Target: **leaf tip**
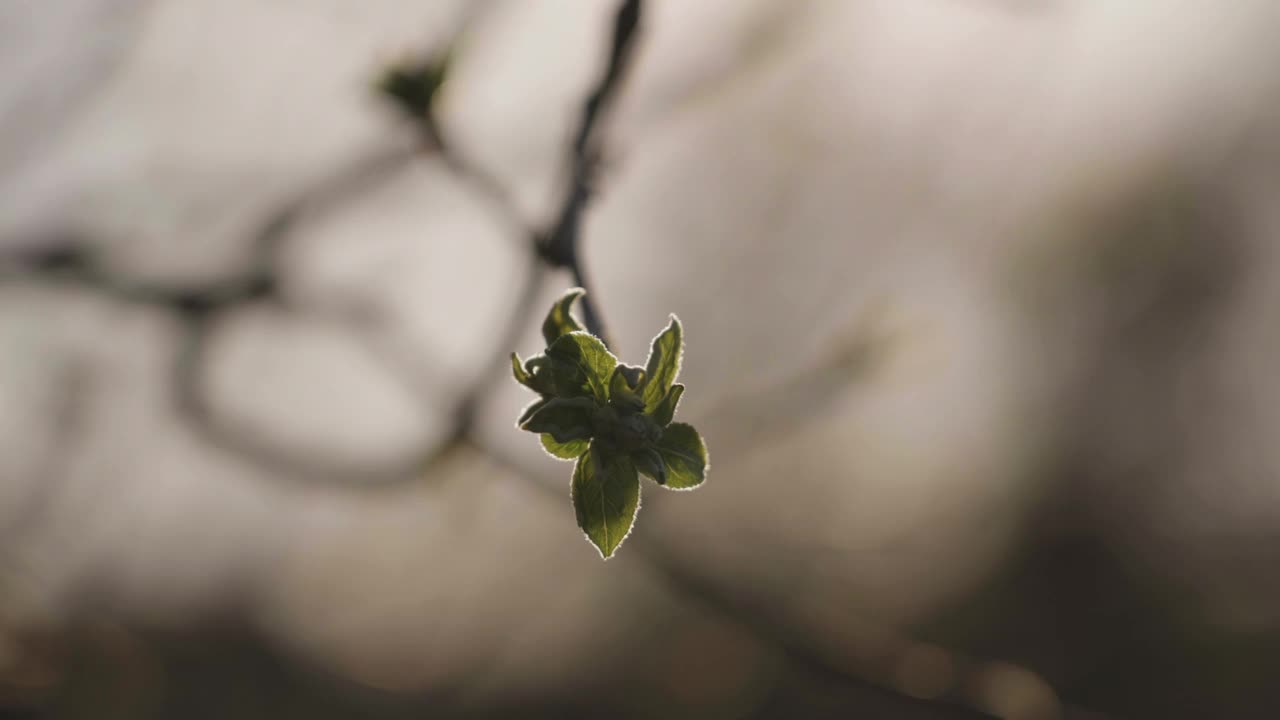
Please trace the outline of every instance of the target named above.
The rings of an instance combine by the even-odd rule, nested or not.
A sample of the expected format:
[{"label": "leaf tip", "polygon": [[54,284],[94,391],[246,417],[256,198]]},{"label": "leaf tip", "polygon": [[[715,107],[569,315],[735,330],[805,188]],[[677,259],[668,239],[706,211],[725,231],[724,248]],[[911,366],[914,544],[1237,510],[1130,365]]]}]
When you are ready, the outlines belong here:
[{"label": "leaf tip", "polygon": [[634,531],[636,521],[638,518],[642,502],[642,495],[637,501],[637,505],[633,516],[631,522],[626,531],[610,548],[606,548],[599,545],[585,531],[583,534],[591,545],[601,557],[602,561],[607,562],[617,556],[619,550]]},{"label": "leaf tip", "polygon": [[582,329],[582,325],[572,314],[571,310],[575,302],[585,294],[585,290],[580,287],[573,287],[564,292],[552,305],[543,323],[542,330],[544,338],[549,346],[557,338],[573,331]]}]

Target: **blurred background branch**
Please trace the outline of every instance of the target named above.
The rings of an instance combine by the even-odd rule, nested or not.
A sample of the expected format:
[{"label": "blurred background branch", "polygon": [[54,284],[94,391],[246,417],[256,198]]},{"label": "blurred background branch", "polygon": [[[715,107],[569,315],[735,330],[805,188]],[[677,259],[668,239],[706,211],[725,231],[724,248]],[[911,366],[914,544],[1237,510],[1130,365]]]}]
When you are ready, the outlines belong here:
[{"label": "blurred background branch", "polygon": [[[1266,145],[1265,121],[1244,121],[1174,158],[1180,120],[1164,120],[1195,104],[1168,88],[1149,86],[1142,112],[1121,103],[1122,77],[1043,28],[1070,26],[1139,69],[1135,47],[1110,48],[1101,21],[1048,5],[1033,13],[985,14],[968,2],[917,9],[938,23],[904,22],[902,9],[764,3],[754,10],[625,0],[612,9],[582,87],[517,103],[481,94],[470,122],[437,111],[502,64],[483,61],[486,39],[518,64],[530,6],[506,4],[476,32],[476,10],[438,50],[393,63],[376,84],[400,125],[286,174],[230,242],[248,250],[235,268],[193,280],[134,269],[111,253],[129,235],[68,220],[0,242],[0,280],[18,318],[8,393],[20,392],[58,322],[39,305],[53,294],[109,310],[90,317],[103,342],[60,347],[46,394],[19,395],[4,447],[38,454],[39,462],[6,466],[0,586],[0,702],[87,717],[47,687],[183,687],[175,697],[200,697],[202,682],[244,683],[242,658],[277,691],[320,718],[369,711],[379,716],[593,716],[626,686],[636,694],[615,701],[638,716],[665,716],[655,696],[698,717],[1005,717],[1021,720],[1123,716],[1195,717],[1202,709],[1170,687],[1239,717],[1267,704],[1265,671],[1278,646],[1258,582],[1270,566],[1269,455],[1246,438],[1273,426],[1255,361],[1269,336],[1236,303],[1270,307],[1270,172],[1243,139]],[[528,337],[560,275],[586,289],[586,326],[626,356],[648,339],[627,332],[654,313],[693,311],[700,331],[687,366],[699,391],[686,410],[711,430],[720,493],[687,509],[657,505],[627,544],[625,565],[581,571],[548,533],[570,513],[561,470],[493,430],[515,418],[506,357]],[[364,453],[230,413],[218,372],[249,316],[295,323],[341,340],[413,410],[413,432],[389,451]],[[485,225],[414,227],[467,289],[441,303],[452,335],[435,348],[418,342],[410,317],[379,292],[391,269],[337,291],[313,280],[319,221],[358,212],[397,186],[425,216],[471,202]],[[528,165],[556,165],[545,222],[533,220],[530,177],[493,159],[518,154],[525,135],[487,147],[479,116],[514,125],[513,106],[558,128],[556,149]],[[1206,506],[1234,519],[1231,531],[1201,530],[1188,562],[1219,579],[1183,593],[1159,558],[1176,525],[1130,521],[1146,505],[1209,529]],[[174,342],[144,373],[152,387],[121,384],[96,347],[127,344],[126,318],[145,318]],[[1186,36],[1187,78],[1211,77],[1271,19],[1260,6],[1217,14],[1233,43],[1205,48]],[[287,527],[253,570],[209,558],[222,533],[251,548],[263,538],[213,510],[196,530],[210,497],[229,497],[263,525]],[[151,426],[141,462],[173,478],[149,487],[127,461],[131,407],[110,393],[163,398],[174,417]],[[120,587],[159,588],[215,609],[211,620],[157,620]],[[34,616],[73,619],[83,632],[45,635],[16,598],[63,598]],[[206,474],[164,461],[187,443],[227,463]],[[623,175],[603,193],[607,139],[630,149]],[[77,546],[72,569],[42,567],[38,547]],[[473,246],[488,228],[515,261],[501,267]],[[1235,490],[1192,501],[1198,476],[1236,481]],[[225,606],[197,577],[231,578]],[[1237,68],[1242,95],[1263,97],[1262,81]],[[183,11],[159,7],[157,27],[182,26]],[[1221,178],[1247,164],[1257,177],[1228,188]],[[164,495],[190,475],[214,489]],[[298,98],[276,85],[266,94],[287,112]],[[988,84],[953,98],[970,68]],[[155,577],[103,569],[151,561]],[[377,414],[354,410],[332,423],[368,424]],[[1170,9],[1167,30],[1203,26]],[[60,571],[72,579],[56,593],[37,586]],[[1244,102],[1221,109],[1221,117],[1254,118]],[[527,655],[539,659],[524,677],[508,667]],[[554,665],[573,679],[546,691]],[[270,394],[270,377],[239,390]],[[182,702],[151,699],[163,717]],[[992,156],[1022,158],[989,172]],[[422,175],[444,199],[418,192]],[[421,648],[461,648],[438,658]]]},{"label": "blurred background branch", "polygon": [[[240,273],[201,287],[177,287],[135,279],[103,267],[87,245],[71,240],[35,243],[11,242],[8,247],[35,247],[6,254],[2,271],[7,279],[70,286],[119,302],[151,306],[169,313],[180,325],[180,351],[174,355],[172,378],[179,415],[216,447],[259,466],[269,477],[311,484],[323,483],[361,491],[422,480],[447,455],[467,445],[502,461],[520,477],[537,477],[524,462],[509,459],[474,436],[475,414],[495,383],[505,381],[508,354],[542,309],[537,303],[549,269],[568,269],[575,283],[589,291],[581,304],[589,331],[606,338],[597,297],[581,257],[582,218],[590,199],[600,153],[598,123],[615,96],[635,52],[643,4],[640,0],[624,0],[615,15],[605,70],[585,101],[570,149],[565,197],[551,227],[544,231],[528,226],[499,182],[472,164],[446,140],[432,112],[432,95],[446,79],[441,60],[394,71],[410,81],[383,83],[418,127],[422,141],[417,147],[372,152],[312,184],[267,216],[250,238],[253,261]],[[443,440],[426,438],[404,458],[385,466],[352,465],[312,452],[291,452],[257,431],[223,419],[204,397],[207,356],[224,318],[253,303],[290,307],[286,245],[304,213],[332,212],[353,201],[424,153],[438,155],[452,172],[481,194],[510,230],[523,236],[528,259],[516,297],[495,340],[488,369],[456,394]],[[702,576],[654,541],[645,540],[634,549],[673,592],[730,621],[824,683],[878,696],[883,707],[907,712],[918,703],[927,708],[939,701],[915,699],[828,662],[801,631],[783,625],[766,611],[741,600],[736,591]],[[427,378],[423,360],[395,346],[385,320],[368,308],[354,307],[294,308],[337,323],[362,339],[364,344],[419,402],[429,405],[448,395],[443,378]],[[806,381],[830,389],[851,380],[852,374],[833,383],[825,367],[769,392],[756,409],[741,407],[746,398],[721,418],[777,416],[776,409]],[[961,697],[937,704],[949,717],[987,716],[966,708]],[[424,94],[405,94],[404,87],[418,74],[429,87]],[[558,503],[563,499],[545,483],[533,482]],[[38,485],[41,495],[57,485],[50,476]],[[796,418],[785,415],[778,425],[794,425]],[[848,370],[843,356],[831,368]],[[68,393],[76,393],[80,383],[69,382]],[[35,511],[23,513],[30,521],[39,517]],[[64,437],[61,454],[71,443]]]},{"label": "blurred background branch", "polygon": [[[8,279],[68,285],[118,301],[153,306],[170,314],[180,324],[180,351],[175,355],[172,376],[179,414],[213,445],[259,466],[270,477],[305,483],[323,483],[361,491],[419,481],[449,454],[466,445],[501,459],[501,451],[488,449],[473,433],[475,414],[494,384],[505,380],[509,352],[543,309],[537,303],[549,269],[568,269],[575,283],[589,291],[581,303],[588,329],[599,337],[606,337],[599,306],[580,255],[582,217],[587,207],[600,154],[597,125],[614,97],[633,57],[643,6],[641,0],[624,0],[615,16],[605,71],[587,97],[571,144],[565,198],[552,226],[546,232],[528,227],[498,182],[472,165],[447,142],[432,114],[431,96],[445,79],[437,64],[426,63],[401,73],[440,74],[426,95],[402,106],[418,125],[423,142],[418,147],[370,153],[300,192],[266,218],[251,238],[254,260],[242,273],[202,287],[173,287],[136,280],[104,268],[85,245],[76,242],[40,243],[39,249],[11,253],[3,265]],[[355,466],[313,453],[293,453],[258,432],[222,418],[205,398],[206,359],[223,317],[253,303],[289,306],[285,245],[305,212],[331,212],[358,198],[422,153],[437,153],[450,169],[483,195],[509,228],[522,235],[529,252],[519,289],[495,341],[488,372],[481,373],[457,394],[448,416],[452,419],[442,441],[427,437],[405,458],[386,466]],[[672,591],[735,623],[764,644],[775,648],[802,672],[811,673],[825,683],[879,696],[884,707],[908,710],[917,704],[934,705],[880,686],[827,661],[801,632],[786,628],[764,611],[740,600],[735,589],[721,586],[681,563],[658,542],[644,541],[636,551]],[[319,314],[365,340],[364,344],[419,402],[430,405],[447,395],[443,378],[426,379],[423,360],[393,346],[385,321],[369,309],[356,306],[321,309]],[[833,387],[824,370],[773,391],[784,400],[806,381]],[[947,716],[987,716],[949,700]],[[505,463],[520,477],[537,477],[524,462],[506,459]],[[766,412],[738,407],[723,417],[763,417]],[[560,503],[562,494],[535,480],[533,486],[549,491],[547,497]],[[764,397],[760,407],[777,408],[779,396]],[[39,484],[41,494],[56,486],[51,476]],[[68,392],[75,392],[80,383],[68,383]],[[65,439],[59,454],[71,447]],[[794,424],[790,416],[780,424]],[[297,312],[317,313],[304,307]]]}]

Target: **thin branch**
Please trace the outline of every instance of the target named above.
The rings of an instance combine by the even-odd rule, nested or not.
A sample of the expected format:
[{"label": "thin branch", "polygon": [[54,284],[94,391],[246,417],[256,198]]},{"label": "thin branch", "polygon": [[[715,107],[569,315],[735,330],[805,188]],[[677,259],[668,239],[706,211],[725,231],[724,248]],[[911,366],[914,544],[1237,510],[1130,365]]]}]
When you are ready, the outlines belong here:
[{"label": "thin branch", "polygon": [[[415,479],[471,430],[477,410],[488,395],[492,373],[501,367],[529,321],[546,278],[545,265],[569,268],[579,286],[592,287],[578,256],[579,229],[594,165],[593,130],[624,72],[639,22],[640,1],[626,0],[617,15],[608,67],[589,97],[572,146],[570,188],[553,228],[539,233],[523,219],[500,182],[472,163],[445,141],[432,117],[417,118],[421,145],[410,149],[380,150],[361,157],[301,191],[268,215],[250,237],[251,263],[237,274],[197,287],[175,287],[121,274],[107,268],[81,238],[63,238],[57,243],[15,252],[0,260],[0,280],[23,279],[76,287],[114,300],[159,308],[174,315],[181,325],[180,343],[171,374],[177,411],[216,446],[240,456],[278,478],[309,482],[387,486]],[[440,442],[427,441],[398,460],[374,467],[284,448],[261,433],[221,417],[204,394],[207,357],[215,331],[229,312],[257,303],[282,303],[285,247],[302,217],[309,212],[332,211],[389,177],[422,151],[436,152],[455,175],[486,199],[511,233],[523,237],[528,254],[521,286],[484,372],[478,374],[458,396],[450,412],[453,430]],[[592,293],[584,299],[583,308],[588,328],[603,338],[606,333]]]},{"label": "thin branch", "polygon": [[[477,411],[489,392],[491,372],[505,369],[509,353],[516,345],[536,310],[535,303],[546,280],[545,266],[568,268],[572,273],[575,283],[587,291],[581,302],[587,329],[608,343],[608,336],[596,302],[594,289],[581,261],[580,246],[582,216],[586,206],[597,159],[595,130],[601,114],[613,97],[631,59],[642,8],[641,0],[624,0],[615,18],[608,63],[603,75],[588,97],[571,148],[568,191],[552,228],[544,233],[525,228],[529,254],[517,300],[499,337],[493,359],[487,366],[490,372],[482,373],[454,405],[453,444],[463,443],[472,433]],[[428,134],[451,168],[463,172],[481,188],[496,206],[511,208],[511,204],[500,183],[465,163],[465,159],[452,149],[435,122],[427,122]]]},{"label": "thin branch", "polygon": [[124,274],[109,268],[84,237],[72,236],[8,243],[15,248],[0,258],[0,281],[33,280],[83,289],[120,302],[152,306],[181,315],[207,315],[262,300],[278,299],[283,273],[283,245],[301,216],[308,210],[322,208],[331,210],[349,201],[373,184],[391,175],[416,156],[417,148],[380,148],[361,156],[283,202],[267,216],[248,237],[251,258],[244,268],[225,277],[201,284],[176,286]]},{"label": "thin branch", "polygon": [[581,304],[587,329],[610,345],[606,327],[598,308],[598,298],[581,257],[581,229],[583,212],[591,196],[600,154],[597,127],[600,117],[616,95],[617,90],[634,56],[634,48],[642,14],[642,0],[624,0],[615,16],[608,61],[604,72],[585,102],[580,122],[573,139],[569,167],[569,181],[565,200],[554,226],[540,245],[541,255],[551,266],[570,269],[576,284],[586,290]]},{"label": "thin branch", "polygon": [[[426,439],[404,457],[378,467],[359,467],[288,450],[266,441],[261,434],[220,417],[205,396],[204,379],[212,339],[227,312],[253,303],[280,302],[283,247],[304,212],[328,209],[345,202],[417,154],[407,153],[364,160],[305,190],[269,216],[251,238],[255,261],[243,274],[197,289],[170,288],[120,277],[101,266],[80,242],[16,257],[0,267],[0,278],[17,276],[73,285],[118,300],[165,308],[179,320],[182,332],[171,375],[179,413],[213,444],[257,464],[275,479],[295,479],[367,491],[372,487],[392,487],[421,477],[454,449],[467,445],[480,447],[475,428],[476,415],[492,385],[492,375],[501,368],[529,322],[550,267],[569,269],[576,283],[588,290],[582,306],[588,330],[608,341],[596,294],[581,257],[581,229],[584,211],[591,196],[600,153],[598,121],[612,101],[632,59],[642,12],[642,0],[623,0],[615,17],[608,62],[600,79],[589,94],[571,144],[567,192],[550,230],[541,233],[529,227],[499,182],[467,161],[442,138],[434,122],[423,126],[423,149],[436,151],[453,173],[486,197],[513,235],[523,237],[528,259],[503,329],[497,334],[490,362],[459,392],[451,406],[452,431],[441,441]],[[967,708],[910,698],[836,667],[792,629],[729,590],[695,572],[655,542],[639,542],[632,550],[673,591],[710,611],[733,620],[747,632],[813,676],[914,709],[942,709],[964,717],[986,717]],[[394,349],[380,348],[386,365],[426,405],[439,398],[430,385],[408,376],[410,363],[397,363]],[[523,471],[519,473],[561,504],[564,495]],[[491,448],[481,448],[488,456],[518,469],[520,465]]]},{"label": "thin branch", "polygon": [[429,439],[393,459],[374,464],[348,461],[312,450],[292,449],[272,440],[261,430],[222,416],[208,399],[203,379],[207,376],[209,351],[217,332],[215,324],[222,319],[198,315],[181,324],[179,346],[171,365],[175,407],[180,416],[210,444],[237,459],[249,462],[274,482],[292,481],[307,486],[331,485],[366,489],[394,487],[419,476],[436,451],[436,446]]}]

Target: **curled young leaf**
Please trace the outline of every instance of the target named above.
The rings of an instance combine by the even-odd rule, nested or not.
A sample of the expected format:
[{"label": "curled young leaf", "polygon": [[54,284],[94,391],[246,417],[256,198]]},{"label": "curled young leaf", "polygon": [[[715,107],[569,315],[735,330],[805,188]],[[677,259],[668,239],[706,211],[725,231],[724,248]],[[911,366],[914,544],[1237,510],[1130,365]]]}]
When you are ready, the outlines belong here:
[{"label": "curled young leaf", "polygon": [[581,288],[571,288],[554,303],[547,315],[542,326],[542,334],[548,346],[555,342],[558,338],[571,332],[583,330],[582,326],[572,315],[570,311],[573,303],[586,292]]},{"label": "curled young leaf", "polygon": [[606,402],[609,397],[609,383],[618,360],[611,354],[600,339],[586,332],[576,331],[560,337],[553,342],[547,350],[547,357],[580,373],[584,384],[579,387],[587,391],[601,403]]},{"label": "curled young leaf", "polygon": [[515,379],[521,384],[529,387],[532,380],[530,373],[524,368],[523,363],[516,352],[512,352],[511,355],[512,368]]},{"label": "curled young leaf", "polygon": [[587,452],[590,446],[590,440],[586,439],[575,440],[563,443],[556,441],[552,435],[545,433],[540,436],[543,447],[550,454],[557,458],[568,460],[575,460]]},{"label": "curled young leaf", "polygon": [[672,423],[664,431],[656,446],[665,464],[667,472],[667,487],[678,490],[696,487],[705,480],[708,463],[708,455],[704,441],[693,427],[684,423]]},{"label": "curled young leaf", "polygon": [[637,366],[619,363],[617,372],[621,373],[628,387],[633,390],[638,390],[641,386],[646,376],[644,368]]},{"label": "curled young leaf", "polygon": [[[522,364],[517,354],[512,352],[513,373],[517,381],[543,396],[558,395],[557,386],[555,377],[556,373],[548,369],[550,362],[544,355],[534,356]],[[566,384],[571,384],[572,380],[566,380]]]},{"label": "curled young leaf", "polygon": [[523,410],[516,423],[517,428],[523,429],[522,426],[538,411],[547,405],[550,399],[544,397],[530,404]]},{"label": "curled young leaf", "polygon": [[594,446],[579,459],[573,475],[571,494],[579,526],[605,559],[609,558],[622,543],[631,529],[639,504],[640,494],[639,479],[634,465],[629,457]]},{"label": "curled young leaf", "polygon": [[529,359],[525,365],[530,375],[530,388],[543,395],[568,398],[575,397],[594,397],[594,391],[585,371],[579,364],[560,357],[553,357],[546,355],[538,355]]},{"label": "curled young leaf", "polygon": [[660,485],[666,485],[667,479],[665,464],[660,453],[652,448],[646,447],[632,453],[632,459],[638,471],[654,480]]},{"label": "curled young leaf", "polygon": [[615,369],[610,380],[610,402],[621,411],[635,412],[644,409],[644,402],[636,391],[645,374],[642,368],[620,364]]},{"label": "curled young leaf", "polygon": [[520,426],[522,430],[538,433],[550,434],[558,443],[566,443],[571,441],[590,438],[592,431],[592,415],[595,405],[589,398],[552,398],[540,407],[534,410]]},{"label": "curled young leaf", "polygon": [[646,412],[652,413],[657,406],[667,394],[679,373],[682,349],[682,327],[676,315],[671,315],[669,325],[653,339],[649,356],[646,365],[646,376],[641,395],[644,400]]},{"label": "curled young leaf", "polygon": [[671,423],[684,389],[682,384],[677,383],[672,385],[666,396],[662,400],[653,410],[652,415],[655,422],[661,427],[666,427]]}]

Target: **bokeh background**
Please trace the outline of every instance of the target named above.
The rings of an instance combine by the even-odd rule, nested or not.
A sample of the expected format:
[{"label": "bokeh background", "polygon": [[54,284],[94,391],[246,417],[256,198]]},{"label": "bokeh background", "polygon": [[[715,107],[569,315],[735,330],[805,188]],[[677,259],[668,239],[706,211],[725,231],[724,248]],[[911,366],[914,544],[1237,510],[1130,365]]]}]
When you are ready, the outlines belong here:
[{"label": "bokeh background", "polygon": [[[565,197],[569,149],[586,96],[603,71],[616,4],[593,0],[450,2],[443,0],[5,0],[0,5],[0,706],[10,718],[772,717],[1273,718],[1280,709],[1280,56],[1280,6],[1270,0],[826,0],[646,0],[633,60],[595,134],[599,165],[579,247],[619,355],[637,363],[671,311],[686,324],[683,417],[702,429],[714,463],[705,487],[667,494],[648,483],[635,533],[606,564],[578,531],[568,499],[569,471],[511,425],[528,397],[502,367],[505,351],[538,352],[541,313],[574,278],[531,259],[527,230],[548,227]],[[388,69],[448,51],[451,64],[434,108],[450,161],[375,86]]]}]

